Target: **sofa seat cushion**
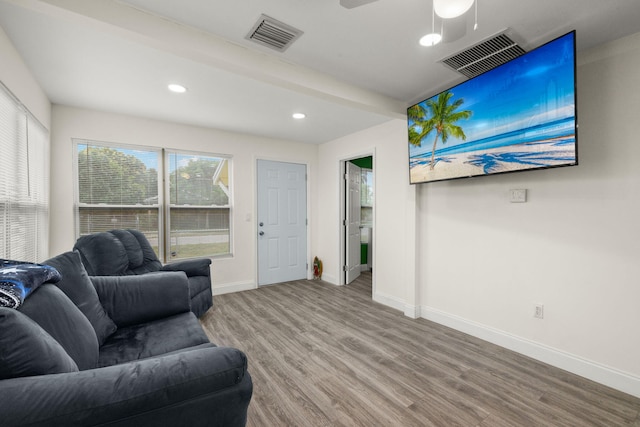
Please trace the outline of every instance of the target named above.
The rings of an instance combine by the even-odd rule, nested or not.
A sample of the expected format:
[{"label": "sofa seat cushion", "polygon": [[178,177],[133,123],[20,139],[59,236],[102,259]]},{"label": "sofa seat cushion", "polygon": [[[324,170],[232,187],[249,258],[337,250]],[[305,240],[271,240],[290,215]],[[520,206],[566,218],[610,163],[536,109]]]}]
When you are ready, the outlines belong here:
[{"label": "sofa seat cushion", "polygon": [[209,343],[209,340],[194,314],[190,312],[186,312],[147,323],[119,328],[114,334],[109,337],[100,349],[98,361],[98,367],[104,367],[156,356],[183,349]]},{"label": "sofa seat cushion", "polygon": [[95,332],[89,321],[65,294],[59,288],[52,284],[44,284],[29,296],[19,310],[33,320],[58,342],[75,362],[80,370],[91,369],[95,367],[98,359],[98,344]]},{"label": "sofa seat cushion", "polygon": [[76,364],[57,341],[52,337],[30,318],[20,312],[13,309],[0,307],[0,380],[11,378],[60,373],[77,372],[78,368]]},{"label": "sofa seat cushion", "polygon": [[97,293],[81,261],[79,253],[71,251],[57,256],[48,260],[43,263],[55,267],[60,273],[62,277],[56,284],[79,309],[87,318],[91,324],[96,334],[98,340],[98,344],[101,345],[105,342],[106,338],[115,332],[117,328],[115,324],[107,314],[100,301]]}]

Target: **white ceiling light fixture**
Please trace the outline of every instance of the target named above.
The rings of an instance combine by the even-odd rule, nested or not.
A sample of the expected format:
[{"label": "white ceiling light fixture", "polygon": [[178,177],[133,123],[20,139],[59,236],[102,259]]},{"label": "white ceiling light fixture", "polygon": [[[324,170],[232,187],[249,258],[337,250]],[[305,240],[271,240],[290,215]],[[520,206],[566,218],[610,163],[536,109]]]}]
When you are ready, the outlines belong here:
[{"label": "white ceiling light fixture", "polygon": [[442,39],[442,35],[435,32],[435,8],[432,8],[432,32],[423,36],[419,41],[420,45],[427,47],[433,46],[439,43]]},{"label": "white ceiling light fixture", "polygon": [[445,19],[449,19],[459,17],[470,9],[474,2],[474,0],[434,0],[433,2],[435,13],[440,17]]},{"label": "white ceiling light fixture", "polygon": [[170,84],[167,86],[170,91],[176,93],[185,93],[187,90],[188,89],[184,86],[179,84]]},{"label": "white ceiling light fixture", "polygon": [[297,112],[299,113],[293,113],[292,116],[293,118],[298,120],[306,118],[306,114]]},{"label": "white ceiling light fixture", "polygon": [[475,15],[474,28],[473,26],[474,31],[476,31],[478,27],[478,1],[476,0],[475,3]]}]

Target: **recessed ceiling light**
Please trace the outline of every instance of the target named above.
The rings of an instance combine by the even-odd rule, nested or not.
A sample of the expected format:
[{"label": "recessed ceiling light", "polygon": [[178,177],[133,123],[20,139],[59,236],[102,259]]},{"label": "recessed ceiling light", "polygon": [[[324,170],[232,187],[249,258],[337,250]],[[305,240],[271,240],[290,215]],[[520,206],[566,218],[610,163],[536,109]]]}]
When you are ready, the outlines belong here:
[{"label": "recessed ceiling light", "polygon": [[442,40],[442,36],[440,34],[436,33],[431,33],[422,37],[419,41],[420,45],[429,47],[437,44]]},{"label": "recessed ceiling light", "polygon": [[295,113],[291,116],[295,119],[304,119],[306,116],[306,114],[302,113]]},{"label": "recessed ceiling light", "polygon": [[187,90],[187,88],[181,85],[177,84],[169,84],[168,87],[169,90],[176,93],[185,93]]}]

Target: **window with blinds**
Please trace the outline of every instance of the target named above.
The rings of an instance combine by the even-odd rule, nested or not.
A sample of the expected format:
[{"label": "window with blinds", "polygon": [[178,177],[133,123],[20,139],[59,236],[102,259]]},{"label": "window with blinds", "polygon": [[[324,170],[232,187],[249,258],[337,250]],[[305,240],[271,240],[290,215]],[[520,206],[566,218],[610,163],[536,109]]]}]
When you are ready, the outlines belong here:
[{"label": "window with blinds", "polygon": [[143,232],[160,258],[166,261],[202,256],[216,256],[230,253],[230,226],[229,158],[208,155],[135,147],[109,144],[83,140],[76,140],[77,213],[79,236],[115,229],[133,228]]},{"label": "window with blinds", "polygon": [[133,147],[117,147],[90,141],[76,140],[77,170],[77,217],[80,236],[116,229],[136,229],[143,232],[160,257],[162,253],[160,237],[160,194],[159,185],[161,150],[140,149]]},{"label": "window with blinds", "polygon": [[39,123],[8,89],[0,83],[0,258],[36,262],[48,257],[48,217],[49,205],[48,201],[49,163],[49,137],[47,129]]},{"label": "window with blinds", "polygon": [[169,231],[168,250],[172,259],[193,257],[203,253],[217,255],[230,254],[230,223],[229,158],[201,154],[167,151],[166,160],[169,186],[168,227]]}]

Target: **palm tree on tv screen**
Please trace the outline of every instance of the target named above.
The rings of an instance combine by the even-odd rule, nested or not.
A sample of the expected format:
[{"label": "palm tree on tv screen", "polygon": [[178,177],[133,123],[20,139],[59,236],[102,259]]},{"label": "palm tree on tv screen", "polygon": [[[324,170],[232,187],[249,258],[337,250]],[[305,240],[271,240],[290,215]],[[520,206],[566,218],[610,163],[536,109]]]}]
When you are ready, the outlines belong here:
[{"label": "palm tree on tv screen", "polygon": [[425,102],[426,108],[419,104],[408,109],[408,119],[414,122],[409,129],[409,142],[415,146],[421,146],[422,140],[434,130],[436,131],[431,154],[431,158],[429,168],[433,171],[435,164],[435,152],[437,143],[440,137],[443,143],[447,142],[450,136],[465,140],[467,139],[462,127],[454,124],[463,119],[469,119],[472,114],[472,110],[455,111],[464,103],[464,99],[460,98],[449,104],[449,102],[453,95],[451,91],[446,91],[439,94],[436,99],[432,98]]},{"label": "palm tree on tv screen", "polygon": [[407,114],[409,121],[413,123],[409,128],[409,143],[414,146],[419,147],[421,146],[422,139],[426,136],[425,130],[427,129],[425,125],[427,113],[424,107],[420,103],[408,108]]}]

